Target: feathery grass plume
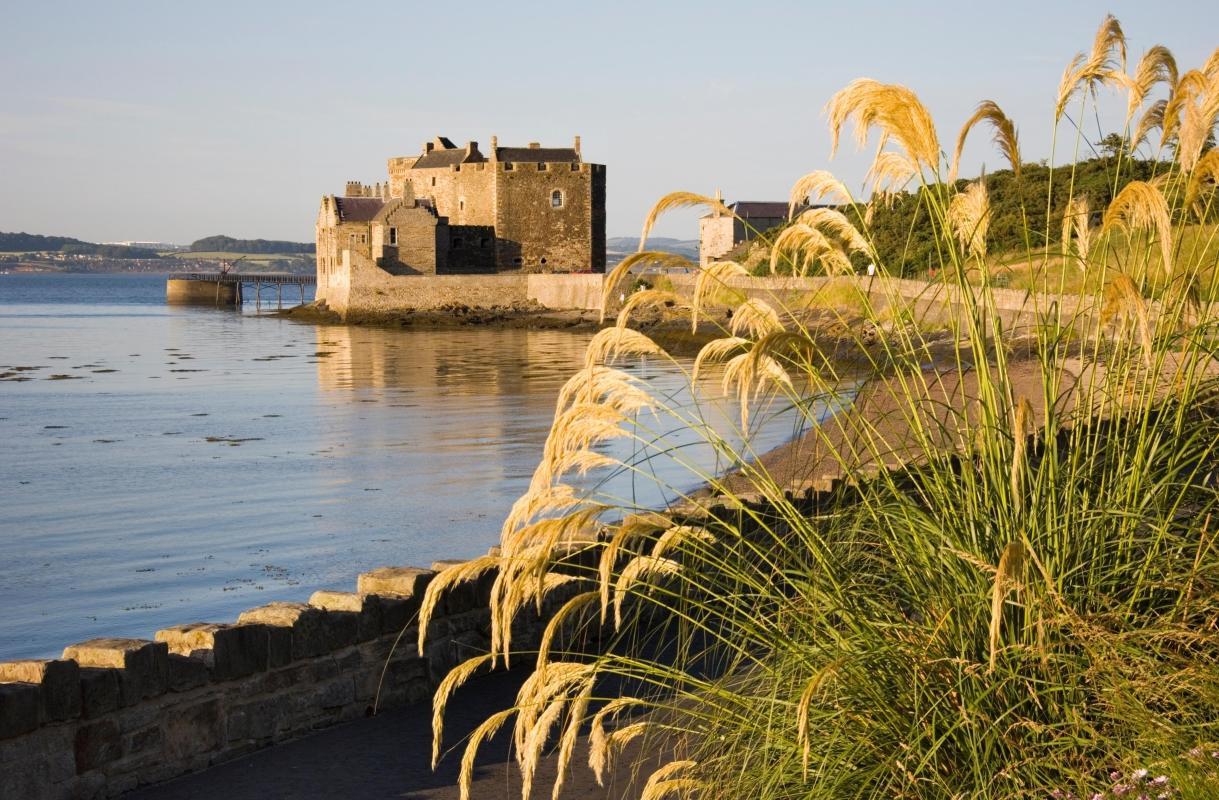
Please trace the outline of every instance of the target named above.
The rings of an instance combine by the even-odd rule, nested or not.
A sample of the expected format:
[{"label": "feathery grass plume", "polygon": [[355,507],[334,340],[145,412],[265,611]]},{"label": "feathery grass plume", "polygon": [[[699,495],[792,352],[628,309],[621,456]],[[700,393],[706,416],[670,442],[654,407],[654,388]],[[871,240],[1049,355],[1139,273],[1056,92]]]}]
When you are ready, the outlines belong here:
[{"label": "feathery grass plume", "polygon": [[836,198],[845,205],[852,202],[851,196],[845,185],[830,172],[823,170],[817,170],[801,177],[793,186],[790,194],[789,207],[789,221],[793,216],[796,209],[803,206],[806,202],[810,203],[827,198]]},{"label": "feathery grass plume", "polygon": [[[527,678],[518,691],[517,700],[517,719],[514,729],[514,742],[518,764],[524,766],[532,757],[535,761],[539,753],[531,753],[530,744],[536,744],[538,752],[564,704],[568,690],[595,675],[595,665],[567,661],[550,663],[544,673],[534,672]],[[542,720],[547,714],[553,715],[551,719]],[[539,727],[540,722],[546,722],[544,729]],[[557,702],[558,712],[552,710]]]},{"label": "feathery grass plume", "polygon": [[706,364],[721,362],[730,355],[741,349],[748,348],[751,344],[751,340],[736,336],[732,336],[713,340],[702,347],[696,357],[691,372],[691,384],[696,385],[699,374]]},{"label": "feathery grass plume", "polygon": [[806,780],[808,773],[808,764],[811,754],[811,743],[809,727],[809,716],[810,708],[814,699],[825,682],[835,674],[841,665],[841,660],[832,662],[818,670],[810,679],[805,686],[797,702],[797,717],[796,724],[798,745],[802,751],[803,773]]},{"label": "feathery grass plume", "polygon": [[542,635],[538,649],[535,672],[544,673],[549,660],[549,654],[554,638],[568,616],[599,599],[599,592],[595,590],[590,590],[574,596],[564,603],[548,621]]},{"label": "feathery grass plume", "polygon": [[524,527],[527,522],[540,514],[570,509],[580,505],[583,501],[576,496],[572,487],[562,484],[553,486],[547,485],[528,492],[515,502],[506,519],[500,536],[506,543]]},{"label": "feathery grass plume", "polygon": [[1089,224],[1091,212],[1087,196],[1071,196],[1063,215],[1062,234],[1062,242],[1064,255],[1069,252],[1073,231],[1075,238],[1076,251],[1079,257],[1079,266],[1081,270],[1085,268],[1090,246],[1090,233]]},{"label": "feathery grass plume", "polygon": [[1160,190],[1152,184],[1144,181],[1130,181],[1114,198],[1104,213],[1101,231],[1102,235],[1116,228],[1130,233],[1137,230],[1147,232],[1157,237],[1162,257],[1162,266],[1165,276],[1172,273],[1172,236],[1170,210],[1167,202]]},{"label": "feathery grass plume", "polygon": [[619,576],[614,589],[613,605],[614,609],[614,624],[616,629],[621,628],[621,609],[627,593],[635,583],[653,576],[665,576],[677,574],[680,569],[680,564],[670,559],[648,556],[637,556],[628,563]]},{"label": "feathery grass plume", "polygon": [[1153,358],[1153,337],[1147,305],[1133,280],[1128,275],[1122,274],[1115,277],[1105,289],[1105,304],[1102,314],[1102,319],[1116,318],[1128,322],[1133,322],[1137,330],[1146,366],[1151,367]]},{"label": "feathery grass plume", "polygon": [[1216,122],[1219,117],[1219,74],[1208,76],[1192,70],[1190,76],[1199,76],[1199,80],[1188,83],[1183,79],[1169,101],[1165,114],[1166,118],[1171,114],[1175,122],[1177,145],[1177,160],[1184,172],[1188,173],[1193,170],[1209,137],[1213,135]]},{"label": "feathery grass plume", "polygon": [[560,389],[556,403],[556,418],[570,406],[578,404],[602,404],[614,409],[623,415],[655,406],[655,400],[647,392],[640,388],[635,378],[623,371],[603,366],[596,366],[591,369],[586,368],[579,371],[565,382],[564,386]]},{"label": "feathery grass plume", "polygon": [[603,284],[602,308],[600,321],[604,322],[606,310],[612,301],[613,296],[624,277],[635,267],[641,265],[668,268],[694,268],[695,264],[682,256],[672,253],[657,251],[641,251],[627,256],[607,274]]},{"label": "feathery grass plume", "polygon": [[655,542],[651,552],[651,556],[658,559],[663,557],[672,547],[680,546],[683,542],[693,540],[708,543],[713,543],[717,540],[714,535],[704,527],[681,525],[669,528]]},{"label": "feathery grass plume", "polygon": [[659,216],[671,210],[696,206],[706,206],[710,212],[728,216],[734,216],[733,212],[719,199],[691,192],[679,191],[670,193],[661,198],[652,208],[645,219],[641,235],[639,249],[641,253],[644,249],[647,239]]},{"label": "feathery grass plume", "polygon": [[470,793],[478,749],[485,740],[492,738],[509,718],[515,713],[515,709],[508,709],[493,714],[481,723],[470,736],[463,754],[459,775],[459,782],[460,800],[471,800]]},{"label": "feathery grass plume", "polygon": [[756,338],[784,329],[778,313],[770,304],[763,300],[755,298],[750,298],[738,305],[733,314],[730,325],[730,333],[734,336],[738,336],[743,329],[751,337]]},{"label": "feathery grass plume", "polygon": [[750,274],[745,268],[736,262],[728,261],[712,262],[700,269],[695,282],[692,306],[692,332],[697,332],[698,319],[704,297],[715,285],[724,286],[728,280],[734,277],[746,277]]},{"label": "feathery grass plume", "polygon": [[585,686],[570,704],[567,721],[560,742],[556,767],[556,775],[552,790],[552,800],[559,800],[565,781],[567,772],[592,696],[594,682],[591,678],[586,681]]},{"label": "feathery grass plume", "polygon": [[1219,47],[1217,47],[1208,58],[1201,70],[1203,73],[1209,76],[1219,75]]},{"label": "feathery grass plume", "polygon": [[[878,197],[887,209],[892,206],[892,202],[919,173],[919,169],[915,162],[903,154],[891,151],[882,151],[877,154],[865,177],[865,181],[870,182],[873,193],[873,199],[869,204],[869,211]],[[865,217],[865,223],[870,224],[869,220]]]},{"label": "feathery grass plume", "polygon": [[980,259],[985,258],[987,251],[986,239],[990,223],[990,211],[989,196],[982,178],[980,178],[952,197],[948,210],[948,220],[958,240],[967,252]]},{"label": "feathery grass plume", "polygon": [[648,306],[652,307],[656,306],[682,308],[682,301],[679,295],[671,291],[654,289],[645,289],[631,293],[620,309],[616,319],[616,327],[625,328],[628,324],[631,316],[637,308]]},{"label": "feathery grass plume", "polygon": [[1219,148],[1210,148],[1198,161],[1190,175],[1187,184],[1185,198],[1185,206],[1193,208],[1198,217],[1202,219],[1203,211],[1198,202],[1202,194],[1209,188],[1213,190],[1219,178]]},{"label": "feathery grass plume", "polygon": [[1019,178],[1021,165],[1017,132],[1013,122],[1006,116],[997,104],[990,100],[985,100],[979,104],[973,115],[967,120],[960,131],[952,158],[948,181],[953,184],[957,178],[960,159],[967,136],[975,125],[983,121],[989,122],[994,131],[993,140],[1010,164],[1015,175]]},{"label": "feathery grass plume", "polygon": [[1002,623],[1002,611],[1008,595],[1012,590],[1019,590],[1027,550],[1021,542],[1013,541],[1006,546],[1001,556],[993,585],[988,641],[989,647],[988,673],[993,673],[995,669]]},{"label": "feathery grass plume", "polygon": [[598,443],[618,438],[627,438],[632,435],[621,426],[629,419],[612,407],[602,404],[581,404],[570,407],[556,418],[544,445],[542,461],[536,473],[545,476],[537,481],[539,487],[550,483],[554,476],[553,465],[568,453],[585,450]]},{"label": "feathery grass plume", "polygon": [[751,401],[757,399],[768,385],[777,388],[792,389],[792,379],[777,360],[770,356],[750,351],[739,355],[729,360],[725,368],[721,383],[723,392],[727,395],[735,384],[738,404],[740,409],[742,431],[748,431],[749,408]]},{"label": "feathery grass plume", "polygon": [[604,772],[612,756],[609,747],[610,738],[605,729],[606,718],[614,717],[628,707],[644,705],[643,701],[629,696],[623,696],[610,701],[593,716],[589,734],[589,765],[593,771],[598,785],[604,786]]},{"label": "feathery grass plume", "polygon": [[809,225],[796,221],[784,228],[772,243],[769,262],[770,274],[777,275],[778,265],[785,253],[789,254],[789,260],[793,265],[793,273],[802,274],[801,270],[795,268],[802,255],[819,254],[832,248],[830,241],[822,232]]},{"label": "feathery grass plume", "polygon": [[1165,83],[1171,92],[1178,82],[1178,71],[1174,55],[1163,45],[1155,45],[1147,51],[1139,61],[1133,77],[1128,83],[1128,101],[1126,123],[1129,124],[1138,108],[1142,106],[1147,97],[1157,83]]},{"label": "feathery grass plume", "polygon": [[[1059,87],[1055,111],[1055,122],[1060,121],[1067,106],[1077,91],[1082,87],[1094,94],[1098,86],[1122,81],[1118,74],[1124,74],[1126,66],[1126,43],[1120,24],[1112,15],[1108,14],[1095,35],[1091,52],[1087,57],[1082,53],[1077,54],[1064,71]],[[1118,56],[1114,58],[1115,50]]]},{"label": "feathery grass plume", "polygon": [[434,771],[439,761],[443,736],[445,708],[453,692],[467,681],[477,670],[490,663],[494,656],[489,653],[468,659],[449,671],[438,687],[433,698],[433,706],[432,727],[433,735],[431,767]]},{"label": "feathery grass plume", "polygon": [[[518,611],[534,599],[540,605],[546,595],[557,588],[585,580],[578,576],[560,573],[543,572],[539,580],[530,579],[530,573],[535,572],[538,564],[546,564],[544,553],[542,558],[538,558],[518,569],[504,569],[497,578],[496,585],[493,589],[491,615],[491,640],[490,651],[494,654],[502,654],[506,666],[510,666],[510,652],[513,621]],[[523,559],[515,558],[505,560],[518,561]]]},{"label": "feathery grass plume", "polygon": [[690,770],[698,764],[692,760],[677,760],[666,764],[655,770],[649,777],[642,791],[640,800],[659,800],[675,792],[685,792],[692,788],[696,788],[697,783],[691,783],[689,779],[674,779],[673,776],[681,772]]},{"label": "feathery grass plume", "polygon": [[797,218],[799,222],[819,230],[842,242],[846,249],[852,252],[867,254],[872,254],[872,247],[863,235],[847,218],[842,212],[831,208],[813,208],[804,212]]},{"label": "feathery grass plume", "polygon": [[886,84],[870,79],[857,79],[834,95],[825,108],[831,132],[831,158],[836,151],[843,127],[848,120],[854,119],[857,144],[862,147],[867,141],[871,129],[874,125],[881,131],[882,139],[896,141],[913,162],[935,169],[940,159],[940,146],[931,115],[909,88],[896,84]]},{"label": "feathery grass plume", "polygon": [[673,526],[672,520],[660,514],[650,513],[631,515],[618,525],[612,536],[606,541],[598,564],[598,578],[600,598],[600,616],[603,624],[608,613],[613,571],[623,548],[633,539],[647,537]]},{"label": "feathery grass plume", "polygon": [[[527,733],[519,750],[521,773],[521,800],[530,800],[536,770],[542,755],[542,750],[549,738],[551,731],[559,721],[566,704],[565,698],[559,698],[551,702],[537,719]],[[518,713],[518,725],[522,717]]]},{"label": "feathery grass plume", "polygon": [[667,356],[664,350],[646,335],[635,330],[616,326],[602,330],[593,336],[586,348],[585,357],[585,367],[589,368],[613,360],[622,355],[656,355]]},{"label": "feathery grass plume", "polygon": [[450,566],[443,570],[430,581],[425,590],[418,614],[418,654],[423,655],[429,622],[444,592],[456,584],[479,577],[485,572],[498,567],[499,557],[486,555],[459,564]]},{"label": "feathery grass plume", "polygon": [[1157,128],[1162,129],[1164,125],[1165,113],[1167,106],[1167,100],[1161,99],[1150,105],[1139,120],[1130,144],[1130,149],[1133,151],[1146,141],[1150,131]]},{"label": "feathery grass plume", "polygon": [[1032,428],[1033,410],[1028,398],[1022,396],[1017,401],[1012,413],[1012,428],[1013,450],[1010,481],[1011,499],[1018,512],[1024,509],[1024,477],[1027,465],[1027,455],[1028,435]]}]

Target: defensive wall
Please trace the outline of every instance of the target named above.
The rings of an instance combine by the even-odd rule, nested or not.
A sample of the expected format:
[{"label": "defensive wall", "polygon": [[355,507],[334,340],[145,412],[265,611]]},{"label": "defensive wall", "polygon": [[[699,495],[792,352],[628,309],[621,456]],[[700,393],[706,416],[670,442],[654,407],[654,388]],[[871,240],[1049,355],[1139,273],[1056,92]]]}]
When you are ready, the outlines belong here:
[{"label": "defensive wall", "polygon": [[[96,800],[204,768],[329,725],[370,715],[377,709],[427,700],[452,666],[489,650],[491,572],[446,588],[431,622],[423,656],[417,649],[417,617],[422,594],[436,573],[462,562],[443,561],[430,568],[386,567],[359,575],[356,592],[318,591],[305,603],[278,602],[248,610],[233,624],[195,623],[159,630],[153,639],[95,639],[67,647],[59,659],[0,662],[0,797],[16,800]],[[548,618],[570,597],[569,583],[548,593],[540,613],[531,604],[520,612],[513,626],[513,649],[536,649]],[[567,564],[575,565],[595,550],[574,548]]]}]

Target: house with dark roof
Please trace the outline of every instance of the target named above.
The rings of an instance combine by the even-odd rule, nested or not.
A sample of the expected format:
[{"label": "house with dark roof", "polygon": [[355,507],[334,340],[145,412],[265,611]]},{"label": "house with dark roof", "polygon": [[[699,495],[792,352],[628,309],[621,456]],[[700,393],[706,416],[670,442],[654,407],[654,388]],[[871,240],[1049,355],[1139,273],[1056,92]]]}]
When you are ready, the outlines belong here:
[{"label": "house with dark roof", "polygon": [[[727,214],[717,208],[700,219],[700,265],[705,265],[721,258],[741,243],[750,241],[759,235],[786,222],[789,215],[789,204],[785,201],[738,201],[726,206],[733,213]],[[717,190],[717,199],[722,199]]]}]

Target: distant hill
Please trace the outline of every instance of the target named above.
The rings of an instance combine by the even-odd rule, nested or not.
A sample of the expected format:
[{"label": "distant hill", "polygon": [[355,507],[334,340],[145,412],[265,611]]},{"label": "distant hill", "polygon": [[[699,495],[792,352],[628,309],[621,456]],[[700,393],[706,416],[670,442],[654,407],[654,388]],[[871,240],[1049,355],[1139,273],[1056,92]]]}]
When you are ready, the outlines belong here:
[{"label": "distant hill", "polygon": [[[697,264],[699,256],[699,240],[682,240],[664,237],[648,237],[647,248],[651,250],[673,253],[680,255]],[[639,246],[639,237],[613,237],[607,239],[606,245],[607,257],[607,266],[611,267],[622,261],[625,257],[637,251]]]},{"label": "distant hill", "polygon": [[223,252],[257,254],[310,254],[315,252],[315,244],[275,240],[255,239],[251,240],[237,239],[222,235],[204,237],[192,243],[187,250],[194,252]]},{"label": "distant hill", "polygon": [[150,259],[160,257],[156,251],[119,245],[91,243],[69,237],[53,236],[46,236],[24,233],[0,233],[0,252],[59,252],[71,255],[92,255],[117,259]]}]

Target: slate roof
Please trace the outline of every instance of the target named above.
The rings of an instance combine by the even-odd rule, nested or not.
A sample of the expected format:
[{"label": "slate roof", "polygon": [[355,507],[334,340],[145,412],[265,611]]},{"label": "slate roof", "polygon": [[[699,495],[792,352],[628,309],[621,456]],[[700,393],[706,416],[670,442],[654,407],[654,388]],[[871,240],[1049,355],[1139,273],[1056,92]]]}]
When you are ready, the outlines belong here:
[{"label": "slate roof", "polygon": [[787,202],[757,201],[739,201],[729,205],[736,215],[744,219],[759,218],[787,218],[789,207]]},{"label": "slate roof", "polygon": [[419,157],[411,167],[413,169],[448,167],[464,163],[473,163],[485,161],[483,157],[477,153],[467,161],[466,156],[466,148],[439,149],[435,149]]},{"label": "slate roof", "polygon": [[385,202],[379,198],[335,197],[340,222],[368,222],[373,220],[380,211]]},{"label": "slate roof", "polygon": [[500,147],[496,150],[498,161],[535,163],[548,162],[580,162],[580,155],[572,148],[541,148]]}]

